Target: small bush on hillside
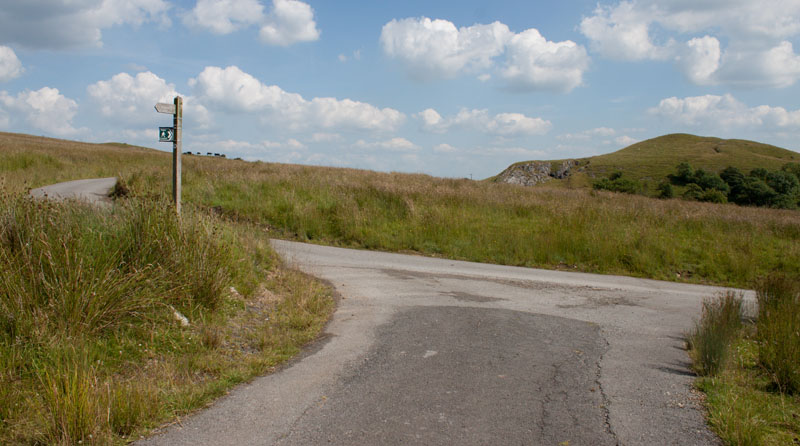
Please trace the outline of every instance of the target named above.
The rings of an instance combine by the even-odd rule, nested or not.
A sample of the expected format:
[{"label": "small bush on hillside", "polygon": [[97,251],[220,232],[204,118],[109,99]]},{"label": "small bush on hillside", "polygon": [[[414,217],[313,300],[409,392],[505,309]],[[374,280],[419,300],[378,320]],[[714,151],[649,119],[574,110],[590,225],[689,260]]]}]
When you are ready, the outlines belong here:
[{"label": "small bush on hillside", "polygon": [[734,293],[730,292],[713,299],[708,299],[703,302],[702,315],[700,321],[696,323],[695,329],[688,335],[687,340],[693,356],[695,372],[703,376],[713,376],[722,370],[728,358],[731,342],[737,337],[742,325],[741,319],[742,309],[742,297]]},{"label": "small bush on hillside", "polygon": [[729,186],[722,179],[719,175],[713,174],[698,168],[691,182],[701,187],[704,191],[711,190],[717,190],[727,194],[729,191]]},{"label": "small bush on hillside", "polygon": [[608,178],[604,178],[594,182],[592,187],[596,190],[606,190],[615,192],[619,192],[631,194],[637,194],[643,192],[643,187],[640,182],[632,179],[624,178],[622,172],[613,172]]},{"label": "small bush on hillside", "polygon": [[722,191],[715,189],[710,189],[702,192],[702,193],[698,199],[699,201],[717,203],[727,203],[728,201],[726,195]]},{"label": "small bush on hillside", "polygon": [[697,184],[691,183],[687,187],[682,196],[683,199],[696,201],[700,200],[703,195],[703,191],[701,187]]},{"label": "small bush on hillside", "polygon": [[787,163],[783,166],[782,166],[781,170],[785,172],[792,173],[799,181],[800,179],[800,163]]},{"label": "small bush on hillside", "polygon": [[658,198],[667,199],[674,198],[675,193],[672,184],[666,181],[659,183],[658,190]]},{"label": "small bush on hillside", "polygon": [[800,393],[800,280],[782,275],[772,275],[762,280],[756,287],[758,304],[757,336],[759,352],[759,361],[780,391],[788,393]]},{"label": "small bush on hillside", "polygon": [[681,185],[685,185],[691,182],[694,177],[694,172],[692,168],[689,163],[683,162],[676,167],[676,174],[669,174],[668,178],[672,184]]}]

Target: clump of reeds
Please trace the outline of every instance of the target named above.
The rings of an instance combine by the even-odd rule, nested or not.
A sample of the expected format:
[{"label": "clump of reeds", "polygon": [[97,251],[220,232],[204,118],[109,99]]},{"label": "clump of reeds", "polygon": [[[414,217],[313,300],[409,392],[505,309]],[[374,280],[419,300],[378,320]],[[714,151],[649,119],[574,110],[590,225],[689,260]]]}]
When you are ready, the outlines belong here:
[{"label": "clump of reeds", "polygon": [[717,375],[724,367],[729,357],[731,342],[737,337],[742,326],[742,297],[734,292],[728,292],[715,298],[704,300],[701,319],[696,323],[694,330],[688,335],[688,340],[694,361],[694,369],[699,375],[708,376]]}]

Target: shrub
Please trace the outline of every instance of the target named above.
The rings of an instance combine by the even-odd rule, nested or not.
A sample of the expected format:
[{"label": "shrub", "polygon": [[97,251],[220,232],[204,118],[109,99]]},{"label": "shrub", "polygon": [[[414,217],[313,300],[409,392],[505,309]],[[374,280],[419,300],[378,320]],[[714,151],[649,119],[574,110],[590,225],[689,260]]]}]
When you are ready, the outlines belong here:
[{"label": "shrub", "polygon": [[766,177],[766,182],[773,190],[779,194],[794,196],[797,196],[800,191],[800,182],[796,176],[792,173],[784,171],[770,171]]},{"label": "shrub", "polygon": [[674,198],[674,189],[672,185],[668,182],[664,181],[658,185],[658,198],[667,199]]},{"label": "shrub", "polygon": [[708,189],[703,192],[698,199],[699,201],[717,203],[727,203],[727,198],[726,194],[721,191],[717,189]]},{"label": "shrub", "polygon": [[674,184],[679,185],[685,185],[692,182],[694,176],[694,172],[691,166],[687,162],[683,162],[678,165],[676,169],[676,173],[668,175],[669,180]]},{"label": "shrub", "polygon": [[799,181],[800,179],[800,163],[785,163],[787,164],[783,165],[781,169],[782,171],[792,173]]},{"label": "shrub", "polygon": [[703,302],[702,316],[692,332],[688,335],[687,340],[692,351],[695,371],[700,375],[707,376],[714,376],[722,369],[728,357],[731,343],[737,336],[742,326],[741,318],[742,310],[742,297],[733,292],[729,292],[712,299],[708,299]]},{"label": "shrub", "polygon": [[711,173],[709,173],[699,168],[695,173],[693,180],[693,182],[699,185],[704,190],[716,189],[726,194],[730,189],[727,183],[718,175]]},{"label": "shrub", "polygon": [[788,393],[800,393],[800,279],[774,274],[760,281],[756,288],[758,303],[757,338],[759,349],[759,361],[780,391]]},{"label": "shrub", "polygon": [[643,188],[640,182],[632,179],[623,178],[621,172],[613,172],[608,178],[604,178],[593,183],[593,188],[596,190],[606,190],[631,194],[636,194],[641,192]]},{"label": "shrub", "polygon": [[696,201],[701,199],[703,192],[702,188],[698,185],[694,183],[690,183],[687,187],[682,196],[683,199]]}]

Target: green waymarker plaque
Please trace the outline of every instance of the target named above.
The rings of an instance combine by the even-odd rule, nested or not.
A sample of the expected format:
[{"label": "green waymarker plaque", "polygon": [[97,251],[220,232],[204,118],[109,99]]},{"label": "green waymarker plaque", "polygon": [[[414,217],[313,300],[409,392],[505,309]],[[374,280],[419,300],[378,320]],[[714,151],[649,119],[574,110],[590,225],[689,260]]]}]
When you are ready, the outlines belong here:
[{"label": "green waymarker plaque", "polygon": [[173,127],[159,127],[159,142],[173,142],[174,140],[175,132]]}]

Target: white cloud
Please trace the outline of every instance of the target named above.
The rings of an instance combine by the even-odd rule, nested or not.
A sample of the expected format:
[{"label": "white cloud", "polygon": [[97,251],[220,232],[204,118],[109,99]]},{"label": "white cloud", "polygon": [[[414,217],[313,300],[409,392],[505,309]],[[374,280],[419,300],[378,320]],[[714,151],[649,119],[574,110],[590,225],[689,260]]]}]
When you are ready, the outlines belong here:
[{"label": "white cloud", "polygon": [[3,120],[7,126],[15,123],[16,118],[23,118],[29,125],[35,129],[59,136],[72,136],[82,131],[73,127],[72,122],[78,107],[77,102],[60,94],[57,88],[44,87],[35,91],[26,90],[13,96],[4,91],[0,91],[0,114],[8,116]]},{"label": "white cloud", "polygon": [[553,125],[549,122],[540,118],[534,118],[518,113],[501,113],[490,117],[488,110],[471,109],[462,108],[455,116],[444,118],[434,109],[427,109],[414,116],[422,121],[422,130],[434,133],[444,133],[455,127],[462,127],[476,129],[485,133],[501,136],[541,135],[547,133]]},{"label": "white cloud", "polygon": [[196,78],[190,79],[189,83],[194,89],[198,98],[203,102],[227,109],[232,112],[262,112],[282,120],[293,130],[311,127],[328,129],[337,128],[352,128],[364,130],[392,131],[404,122],[406,116],[399,111],[389,108],[380,109],[370,104],[352,100],[321,97],[306,100],[300,94],[286,92],[279,87],[265,85],[249,74],[234,66],[224,68],[216,67],[206,67]]},{"label": "white cloud", "polygon": [[342,138],[341,134],[335,133],[315,132],[311,137],[310,141],[315,143],[330,142],[340,141]]},{"label": "white cloud", "polygon": [[420,150],[419,146],[404,138],[400,137],[395,137],[390,139],[381,141],[369,142],[362,140],[358,140],[353,146],[357,148],[368,149],[383,149],[387,151],[398,152],[415,152]]},{"label": "white cloud", "polygon": [[800,110],[788,111],[782,107],[773,107],[766,105],[749,107],[737,100],[730,93],[722,96],[710,95],[682,98],[672,97],[661,100],[658,106],[650,109],[650,113],[683,125],[696,126],[704,126],[712,128],[737,128],[770,129],[800,129]]},{"label": "white cloud", "polygon": [[701,38],[693,38],[687,42],[683,51],[676,56],[676,60],[682,68],[685,74],[691,82],[701,85],[714,83],[714,74],[719,68],[721,56],[720,41],[714,37],[709,36],[705,36]]},{"label": "white cloud", "polygon": [[353,60],[360,60],[361,58],[361,50],[356,50],[352,52],[352,56],[349,57],[343,53],[341,53],[337,56],[339,61],[343,63],[347,62],[351,57],[352,57]]},{"label": "white cloud", "polygon": [[433,147],[433,151],[436,153],[454,153],[458,151],[458,149],[446,143],[442,143]]},{"label": "white cloud", "polygon": [[[180,95],[175,89],[174,84],[170,84],[150,71],[137,73],[134,77],[125,72],[114,75],[111,79],[99,81],[87,87],[87,91],[91,99],[100,106],[100,113],[105,117],[115,122],[127,124],[141,124],[153,122],[156,117],[156,113],[153,108],[157,102],[165,102],[172,103],[175,96]],[[191,97],[184,97],[184,124],[194,125],[200,128],[208,126],[211,120],[208,110],[201,104]]]},{"label": "white cloud", "polygon": [[653,11],[645,6],[639,7],[640,3],[623,1],[614,7],[610,7],[598,5],[593,16],[585,18],[581,21],[580,30],[591,42],[591,48],[609,58],[621,60],[663,59],[667,57],[667,52],[665,48],[656,45],[651,41],[649,28],[653,20]]},{"label": "white cloud", "polygon": [[430,107],[415,115],[415,117],[421,120],[423,129],[429,132],[436,133],[445,133],[451,124],[445,122],[440,114],[435,110]]},{"label": "white cloud", "polygon": [[626,147],[635,143],[639,141],[638,140],[629,136],[625,135],[623,135],[616,138],[615,137],[615,142],[619,145],[625,147]]},{"label": "white cloud", "polygon": [[517,158],[524,157],[528,159],[532,159],[544,157],[546,156],[546,151],[531,149],[520,147],[488,147],[486,148],[478,148],[470,151],[471,154],[491,157],[500,156],[512,156]]},{"label": "white cloud", "polygon": [[262,22],[264,18],[263,5],[257,0],[198,0],[194,8],[184,18],[184,23],[188,26],[206,29],[216,34],[228,34],[242,28]]},{"label": "white cloud", "polygon": [[584,48],[571,41],[556,42],[548,41],[535,29],[529,29],[512,37],[508,43],[506,53],[506,65],[502,72],[502,76],[507,79],[512,87],[520,89],[539,90],[550,90],[564,92],[569,92],[583,83],[582,76],[588,67],[589,59]]},{"label": "white cloud", "polygon": [[[607,6],[599,5],[592,16],[583,19],[580,26],[581,32],[590,39],[592,49],[609,58],[621,60],[672,60],[692,83],[703,85],[727,84],[745,87],[785,87],[794,84],[800,77],[800,57],[795,53],[789,38],[800,36],[800,0],[757,2],[750,0],[704,0],[689,2],[682,0],[630,0]],[[654,42],[654,34],[663,36],[660,42]],[[727,48],[722,48],[722,41],[727,42]]]},{"label": "white cloud", "polygon": [[305,149],[306,147],[305,145],[296,139],[292,138],[291,138],[287,140],[286,145],[287,147],[295,149]]},{"label": "white cloud", "polygon": [[166,14],[171,6],[164,0],[77,0],[67,1],[25,0],[19,1],[5,2],[0,12],[0,42],[13,42],[25,47],[58,49],[102,45],[102,30],[119,25],[130,25],[137,26],[147,22],[159,22],[166,25],[170,22]]},{"label": "white cloud", "polygon": [[[537,30],[532,28],[515,35],[504,23],[479,24],[458,28],[451,21],[423,17],[417,18],[394,19],[383,26],[380,40],[385,53],[403,63],[412,77],[425,80],[431,79],[452,78],[464,73],[485,70],[495,67],[495,59],[505,54],[505,65],[501,74],[511,87],[526,90],[553,90],[567,92],[582,84],[582,74],[587,69],[589,59],[584,48],[571,41],[556,42],[548,41]],[[490,73],[480,73],[477,78],[484,82],[491,78]]]},{"label": "white cloud", "polygon": [[[251,26],[256,25],[260,27],[259,36],[262,42],[269,45],[288,46],[295,43],[319,40],[320,32],[317,28],[314,18],[314,12],[310,5],[298,0],[273,0],[271,12],[265,14],[263,4],[258,0],[198,0],[195,7],[184,17],[183,22],[188,26],[204,29],[216,34],[227,34]],[[340,60],[345,61],[347,56],[340,55]]]},{"label": "white cloud", "polygon": [[800,77],[800,56],[794,52],[793,45],[787,41],[783,41],[771,48],[765,50],[759,49],[754,50],[746,49],[731,51],[727,51],[722,59],[722,65],[716,74],[716,78],[720,82],[743,87],[787,87],[793,85]]},{"label": "white cloud", "polygon": [[6,82],[18,77],[22,74],[24,70],[21,63],[13,50],[9,47],[0,45],[0,82]]},{"label": "white cloud", "polygon": [[448,78],[456,76],[463,70],[485,69],[493,64],[492,58],[501,55],[507,41],[512,34],[507,25],[497,22],[486,25],[478,24],[468,27],[457,28],[452,22],[439,19],[435,20],[425,17],[418,18],[394,19],[383,26],[380,39],[385,53],[400,60],[406,64],[412,76],[420,78]]},{"label": "white cloud", "polygon": [[599,127],[592,129],[588,130],[577,133],[571,133],[559,135],[558,134],[557,139],[562,140],[574,140],[587,141],[594,138],[599,137],[601,138],[614,136],[617,133],[614,129],[606,127]]},{"label": "white cloud", "polygon": [[315,41],[319,38],[320,32],[315,25],[313,9],[306,3],[296,0],[273,0],[273,9],[260,29],[260,37],[263,42],[272,45],[287,46],[299,42]]}]

